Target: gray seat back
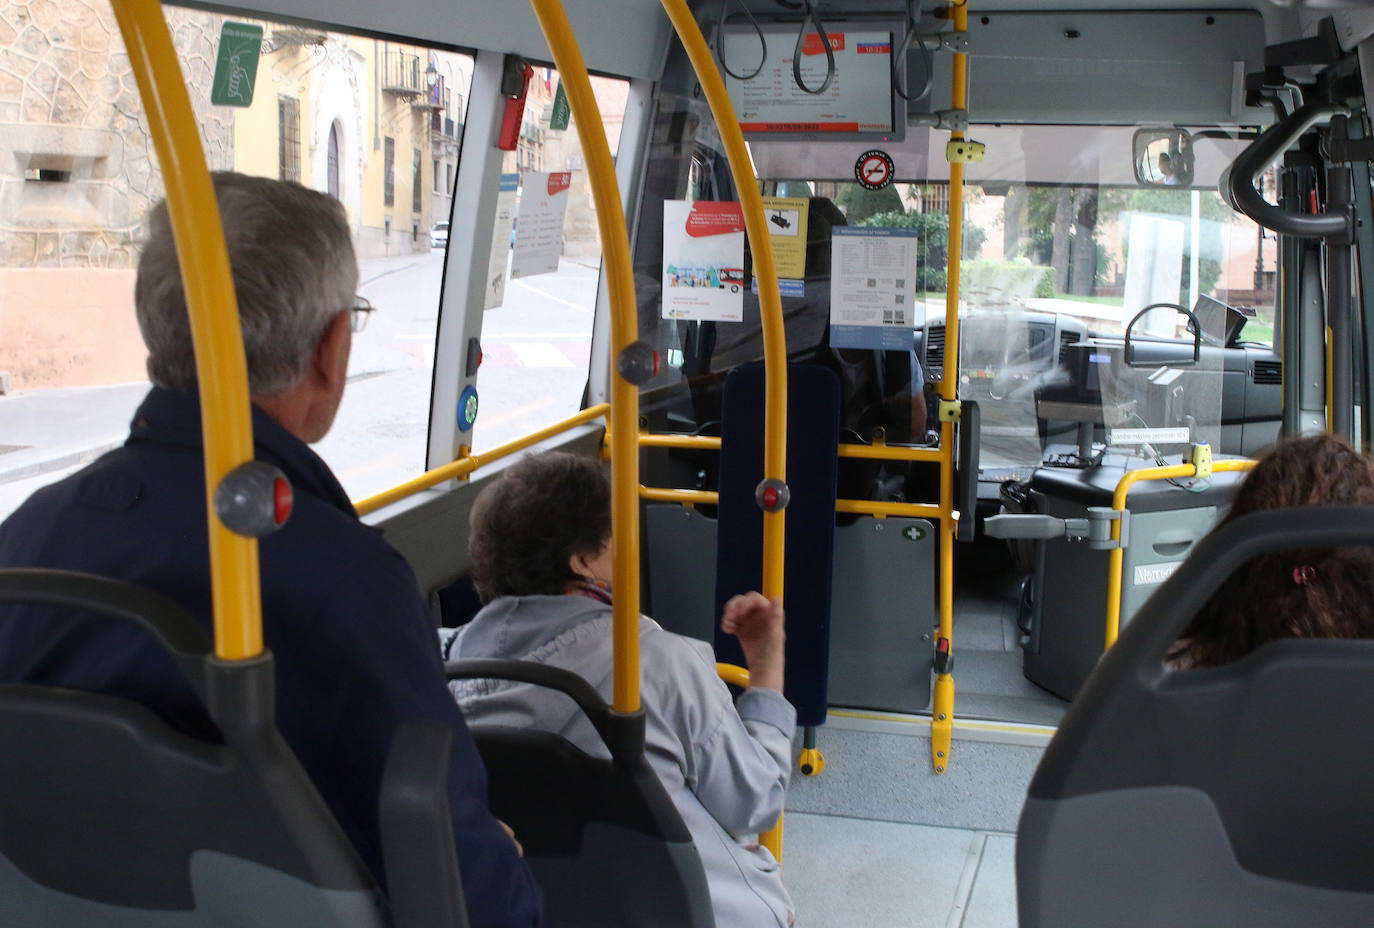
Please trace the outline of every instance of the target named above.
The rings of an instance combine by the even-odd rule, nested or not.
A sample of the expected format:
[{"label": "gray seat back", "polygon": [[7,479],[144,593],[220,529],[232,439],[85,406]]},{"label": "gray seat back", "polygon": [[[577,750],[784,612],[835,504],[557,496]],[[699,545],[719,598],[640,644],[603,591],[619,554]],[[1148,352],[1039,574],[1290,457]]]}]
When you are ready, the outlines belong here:
[{"label": "gray seat back", "polygon": [[[145,706],[112,695],[24,683],[0,685],[0,877],[0,923],[10,926],[77,924],[160,926],[380,926],[390,923],[376,884],[275,727],[272,655],[230,664],[213,658],[208,633],[170,600],[130,584],[73,572],[0,569],[0,602],[25,602],[89,612],[135,624],[155,637],[174,659],[221,734],[222,741],[204,740],[178,731]],[[435,747],[410,756],[447,754],[447,739],[427,735]],[[407,779],[389,770],[391,782]]]},{"label": "gray seat back", "polygon": [[1374,641],[1294,640],[1269,643],[1235,663],[1211,669],[1171,672],[1162,661],[1202,604],[1234,570],[1256,555],[1284,549],[1374,545],[1374,507],[1309,507],[1251,514],[1210,535],[1145,605],[1089,678],[1048,748],[1030,786],[1020,825],[1017,852],[1018,908],[1022,928],[1088,926],[1361,924],[1374,913],[1374,874],[1366,854],[1374,827],[1374,793],[1364,787],[1374,775]]},{"label": "gray seat back", "polygon": [[451,679],[504,679],[554,688],[574,699],[611,752],[611,760],[590,756],[559,735],[531,728],[473,728],[473,733],[489,773],[490,802],[494,814],[513,828],[523,844],[525,856],[543,890],[548,928],[711,928],[715,923],[704,869],[687,827],[644,755],[645,715],[616,713],[585,680],[568,670],[532,662],[508,660],[461,660],[445,665]]}]

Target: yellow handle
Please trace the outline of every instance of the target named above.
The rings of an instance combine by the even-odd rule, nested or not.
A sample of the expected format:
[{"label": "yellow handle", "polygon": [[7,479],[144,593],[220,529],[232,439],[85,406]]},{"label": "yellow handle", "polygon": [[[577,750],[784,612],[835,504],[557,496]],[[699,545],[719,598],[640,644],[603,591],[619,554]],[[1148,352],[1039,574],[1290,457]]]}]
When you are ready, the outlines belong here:
[{"label": "yellow handle", "polygon": [[226,660],[246,659],[262,653],[262,641],[257,540],[232,534],[219,520],[213,505],[213,492],[227,472],[252,459],[253,447],[248,382],[235,293],[217,203],[183,77],[158,0],[113,0],[113,5],[147,114],[163,178],[189,317],[198,375],[204,449],[212,597],[216,656]]},{"label": "yellow handle", "polygon": [[[782,861],[783,822],[784,816],[780,814],[776,825],[771,829],[759,835],[759,842],[771,852],[776,860]],[[736,665],[718,662],[716,666],[719,675],[726,683],[744,688],[749,687],[749,673],[746,668]]]},{"label": "yellow handle", "polygon": [[[1116,643],[1120,627],[1120,606],[1124,549],[1118,546],[1111,549],[1109,553],[1106,626],[1104,650],[1111,648]],[[1125,512],[1128,493],[1133,485],[1138,482],[1196,476],[1196,468],[1191,463],[1161,467],[1141,469],[1125,473],[1118,483],[1114,493],[1112,507],[1118,512]],[[1212,461],[1213,472],[1227,472],[1248,471],[1256,465],[1255,460]],[[1119,543],[1121,532],[1121,523],[1119,518],[1112,522],[1111,539]]]},{"label": "yellow handle", "polygon": [[[637,339],[637,309],[624,211],[601,116],[582,57],[560,0],[532,0],[532,4],[560,74],[578,130],[592,189],[603,253],[610,311],[613,370],[616,358]],[[613,372],[610,417],[612,486],[612,530],[616,543],[613,569],[614,673],[613,705],[620,712],[638,711],[640,705],[638,627],[639,620],[638,415],[638,387]]]}]

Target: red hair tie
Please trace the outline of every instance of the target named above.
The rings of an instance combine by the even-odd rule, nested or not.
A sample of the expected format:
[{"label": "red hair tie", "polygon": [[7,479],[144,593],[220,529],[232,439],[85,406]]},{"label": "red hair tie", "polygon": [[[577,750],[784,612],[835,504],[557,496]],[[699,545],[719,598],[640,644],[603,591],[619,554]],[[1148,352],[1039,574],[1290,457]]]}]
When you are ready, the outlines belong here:
[{"label": "red hair tie", "polygon": [[1294,568],[1292,573],[1293,581],[1297,585],[1306,585],[1315,578],[1317,572],[1314,566],[1308,565],[1301,565]]}]

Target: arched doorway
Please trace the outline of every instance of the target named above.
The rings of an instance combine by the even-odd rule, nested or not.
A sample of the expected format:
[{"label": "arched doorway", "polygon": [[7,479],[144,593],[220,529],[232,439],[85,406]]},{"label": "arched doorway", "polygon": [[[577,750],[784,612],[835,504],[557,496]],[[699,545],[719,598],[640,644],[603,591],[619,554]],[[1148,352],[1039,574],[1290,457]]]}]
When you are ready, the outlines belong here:
[{"label": "arched doorway", "polygon": [[340,197],[340,188],[339,164],[340,160],[338,123],[331,124],[328,141],[327,162],[327,193],[336,198]]}]

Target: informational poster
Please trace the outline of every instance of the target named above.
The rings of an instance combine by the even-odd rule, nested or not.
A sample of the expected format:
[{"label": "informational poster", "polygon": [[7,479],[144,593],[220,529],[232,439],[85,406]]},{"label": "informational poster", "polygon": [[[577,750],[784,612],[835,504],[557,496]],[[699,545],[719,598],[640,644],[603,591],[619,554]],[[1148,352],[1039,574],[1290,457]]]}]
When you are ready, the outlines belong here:
[{"label": "informational poster", "polygon": [[746,285],[744,269],[744,225],[741,207],[738,202],[690,201],[664,201],[662,312],[663,318],[704,321],[743,321],[743,291]]},{"label": "informational poster", "polygon": [[510,275],[512,279],[557,271],[563,243],[563,225],[568,203],[568,190],[571,184],[571,172],[525,173],[519,208]]},{"label": "informational poster", "polygon": [[836,227],[832,230],[831,329],[831,348],[857,348],[881,350],[910,350],[912,346],[912,328],[924,318],[924,307],[916,306],[917,232],[912,229]]},{"label": "informational poster", "polygon": [[503,305],[507,268],[511,255],[511,237],[518,200],[519,175],[515,173],[501,174],[488,270],[484,304],[484,310]]},{"label": "informational poster", "polygon": [[763,197],[762,201],[771,241],[777,276],[781,278],[799,280],[804,278],[807,238],[808,199],[803,198]]}]

